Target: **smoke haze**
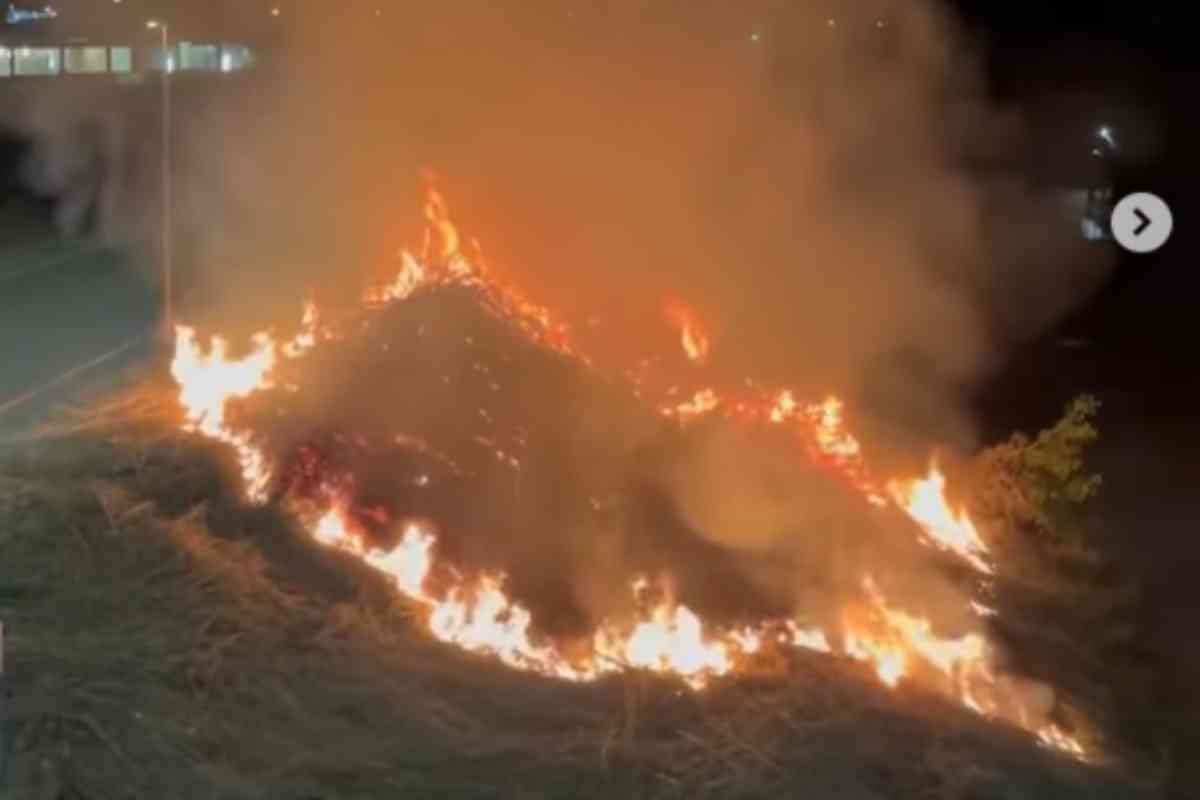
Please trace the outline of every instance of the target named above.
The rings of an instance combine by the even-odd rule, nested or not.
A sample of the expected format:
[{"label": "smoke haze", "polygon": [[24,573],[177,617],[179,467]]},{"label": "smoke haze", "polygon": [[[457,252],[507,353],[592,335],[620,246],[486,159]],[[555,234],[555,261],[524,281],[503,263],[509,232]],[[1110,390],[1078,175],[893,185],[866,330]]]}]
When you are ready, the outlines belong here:
[{"label": "smoke haze", "polygon": [[[500,273],[572,320],[595,319],[602,346],[627,360],[677,346],[662,318],[663,300],[682,297],[705,320],[714,341],[711,380],[729,383],[748,376],[816,399],[831,391],[846,398],[875,460],[923,467],[931,444],[972,445],[967,392],[998,365],[1011,344],[1042,329],[1102,276],[1076,253],[1071,228],[1020,177],[1021,124],[988,103],[970,45],[935,3],[903,1],[708,3],[663,2],[497,3],[455,1],[402,7],[290,8],[283,47],[243,84],[185,109],[175,176],[186,313],[204,329],[242,332],[295,321],[304,295],[354,297],[368,275],[386,275],[390,251],[420,236],[421,168],[432,167],[462,229],[478,238]],[[628,475],[669,500],[683,527],[704,542],[751,556],[745,576],[776,604],[806,606],[840,602],[868,566],[896,556],[848,500],[785,453],[732,434],[704,432],[646,462],[605,452],[598,468],[598,441],[644,446],[654,426],[613,421],[580,401],[560,395],[538,399],[539,423],[569,432],[521,502],[542,508],[563,493],[584,504],[592,487],[619,486]],[[513,538],[508,566],[519,589],[535,595],[549,573],[573,577],[582,604],[605,607],[611,588],[582,573],[599,563],[625,575],[627,545],[600,554],[603,536],[578,547],[574,558],[539,558],[538,537],[566,535],[530,509],[524,544]],[[947,609],[966,605],[932,567],[907,550],[890,565],[889,593]],[[394,415],[399,402],[421,405],[422,391],[399,385],[373,408],[357,387],[352,420]],[[835,575],[817,588],[763,566],[780,547],[791,547],[805,574]],[[526,513],[506,494],[476,495],[475,519]],[[446,402],[405,414],[475,414]],[[152,129],[130,131],[128,146],[153,141]],[[120,229],[145,232],[153,225],[123,222]]]},{"label": "smoke haze", "polygon": [[[724,4],[661,2],[491,4],[461,1],[381,9],[357,3],[332,16],[324,6],[286,6],[282,51],[264,54],[264,68],[237,89],[181,102],[176,182],[182,258],[194,276],[193,315],[250,328],[291,318],[298,298],[311,289],[352,294],[390,251],[420,234],[421,168],[438,172],[455,216],[511,278],[572,319],[600,318],[610,343],[638,356],[661,334],[663,298],[681,296],[705,319],[729,373],[839,393],[937,438],[970,433],[955,408],[966,388],[997,363],[1010,341],[1044,326],[1096,275],[1080,264],[1055,216],[1012,169],[1021,142],[1019,122],[989,106],[968,44],[934,2],[831,2]],[[58,192],[81,148],[62,147],[67,120],[81,116],[74,97],[69,111],[34,107],[45,189]],[[154,167],[153,116],[125,122],[127,145]],[[144,232],[152,225],[122,223],[119,230]],[[176,17],[196,20],[197,10],[181,6]]]}]

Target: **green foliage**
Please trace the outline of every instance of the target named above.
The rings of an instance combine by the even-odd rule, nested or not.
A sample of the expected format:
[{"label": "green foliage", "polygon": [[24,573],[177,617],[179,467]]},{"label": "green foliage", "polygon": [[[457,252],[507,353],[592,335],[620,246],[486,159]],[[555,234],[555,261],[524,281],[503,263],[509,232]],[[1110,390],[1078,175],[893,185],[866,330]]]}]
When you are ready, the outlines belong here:
[{"label": "green foliage", "polygon": [[1068,706],[1084,710],[1081,715],[1141,758],[1159,746],[1153,707],[1154,678],[1142,655],[1141,584],[1136,574],[1116,555],[1094,501],[1101,487],[1101,476],[1087,467],[1088,450],[1101,436],[1095,421],[1100,404],[1097,398],[1084,394],[1070,401],[1058,422],[1032,437],[1020,433],[982,453],[976,464],[973,509],[992,536],[998,569],[993,605],[1000,611],[998,624],[1022,669],[1048,678]]},{"label": "green foliage", "polygon": [[1021,470],[1031,492],[1031,501],[1035,510],[1044,517],[1064,505],[1072,506],[1084,503],[1097,493],[1101,484],[1101,475],[1089,473],[1084,463],[1084,451],[1099,438],[1099,433],[1093,421],[1099,407],[1099,400],[1089,395],[1082,395],[1069,403],[1061,420],[1052,427],[1043,431],[1022,449]]},{"label": "green foliage", "polygon": [[1063,535],[1065,529],[1078,527],[1082,507],[1098,493],[1102,482],[1101,475],[1089,471],[1085,461],[1086,451],[1100,436],[1094,420],[1100,405],[1095,397],[1084,394],[1068,403],[1061,420],[1032,438],[1020,433],[1013,435],[1009,440],[986,451],[981,458],[982,471],[976,493],[980,510],[986,516],[1005,520],[1011,525],[1034,525],[1048,533]]}]

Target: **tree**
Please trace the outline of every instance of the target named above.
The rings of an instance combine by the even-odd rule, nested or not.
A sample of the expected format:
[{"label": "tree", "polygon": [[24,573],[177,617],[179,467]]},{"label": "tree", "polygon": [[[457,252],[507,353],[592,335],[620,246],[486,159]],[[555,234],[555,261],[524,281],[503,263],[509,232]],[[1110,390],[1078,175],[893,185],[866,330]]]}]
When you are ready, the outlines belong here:
[{"label": "tree", "polygon": [[1152,711],[1153,666],[1146,660],[1139,623],[1141,581],[1118,555],[1106,534],[1097,502],[1103,479],[1087,465],[1088,450],[1101,438],[1096,419],[1101,405],[1095,397],[1083,394],[1070,402],[1058,422],[1032,437],[1019,433],[980,454],[975,465],[971,507],[998,550],[994,600],[1001,612],[995,625],[1025,670],[1062,688],[1069,704],[1125,744],[1147,753],[1159,745]]},{"label": "tree", "polygon": [[984,451],[977,466],[974,496],[976,511],[981,517],[1000,524],[1009,531],[1031,529],[1050,543],[1086,549],[1084,518],[1090,502],[1098,493],[1102,484],[1101,475],[1089,471],[1085,458],[1088,449],[1100,436],[1094,420],[1101,404],[1094,396],[1084,394],[1071,401],[1058,422],[1032,438],[1022,433],[1015,434],[1007,441]]}]

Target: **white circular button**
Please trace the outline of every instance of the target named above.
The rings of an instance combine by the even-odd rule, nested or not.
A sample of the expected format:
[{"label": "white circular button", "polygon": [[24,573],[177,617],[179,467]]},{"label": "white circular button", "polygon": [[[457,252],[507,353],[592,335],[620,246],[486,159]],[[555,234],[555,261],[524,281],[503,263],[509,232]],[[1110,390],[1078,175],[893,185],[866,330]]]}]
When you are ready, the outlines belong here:
[{"label": "white circular button", "polygon": [[1162,247],[1170,237],[1173,226],[1173,217],[1167,204],[1156,195],[1144,191],[1124,196],[1113,209],[1110,222],[1113,236],[1122,247],[1133,253],[1150,253]]}]

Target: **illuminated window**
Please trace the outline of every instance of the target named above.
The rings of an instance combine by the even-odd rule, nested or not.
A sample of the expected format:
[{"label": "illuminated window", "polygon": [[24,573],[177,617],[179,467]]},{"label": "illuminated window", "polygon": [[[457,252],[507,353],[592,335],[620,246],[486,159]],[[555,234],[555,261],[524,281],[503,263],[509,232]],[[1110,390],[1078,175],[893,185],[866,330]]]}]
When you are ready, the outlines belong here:
[{"label": "illuminated window", "polygon": [[224,45],[221,49],[220,66],[221,72],[231,72],[248,68],[253,65],[254,59],[252,51],[247,47],[239,45]]},{"label": "illuminated window", "polygon": [[58,75],[61,70],[61,60],[59,48],[17,48],[15,55],[15,74],[19,76],[37,76]]},{"label": "illuminated window", "polygon": [[108,68],[106,47],[70,47],[65,50],[64,64],[67,72],[71,74],[94,74],[107,72]]},{"label": "illuminated window", "polygon": [[180,45],[180,69],[187,70],[216,71],[220,67],[219,49],[216,45],[196,44],[183,41]]},{"label": "illuminated window", "polygon": [[151,51],[150,62],[151,68],[156,71],[166,71],[172,73],[177,71],[179,67],[179,57],[175,47],[170,47],[165,50],[161,48],[155,48]]},{"label": "illuminated window", "polygon": [[12,72],[12,51],[5,47],[0,47],[0,78],[7,78],[11,76]]},{"label": "illuminated window", "polygon": [[110,51],[110,68],[113,73],[130,73],[133,67],[132,50],[128,47],[113,47]]}]

